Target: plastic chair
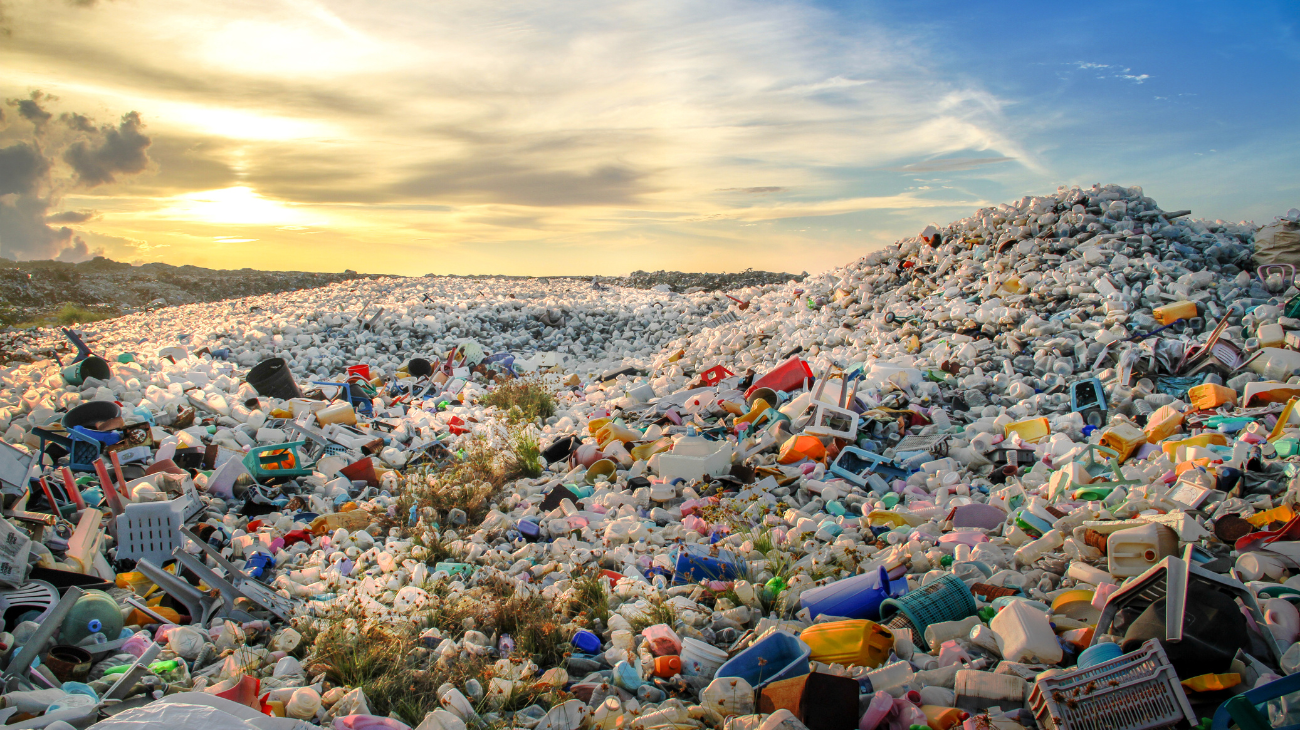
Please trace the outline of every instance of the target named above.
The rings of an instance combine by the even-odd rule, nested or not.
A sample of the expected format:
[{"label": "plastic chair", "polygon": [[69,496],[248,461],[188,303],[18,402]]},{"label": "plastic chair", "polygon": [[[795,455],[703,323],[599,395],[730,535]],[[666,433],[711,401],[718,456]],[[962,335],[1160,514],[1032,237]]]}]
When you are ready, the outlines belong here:
[{"label": "plastic chair", "polygon": [[242,460],[245,467],[256,481],[277,477],[290,477],[309,476],[314,472],[306,463],[298,448],[305,446],[306,440],[252,448]]},{"label": "plastic chair", "polygon": [[1226,730],[1234,725],[1242,730],[1300,730],[1300,724],[1292,724],[1276,728],[1271,725],[1268,716],[1258,708],[1270,700],[1300,691],[1300,674],[1294,674],[1235,696],[1224,702],[1215,712],[1210,730]]},{"label": "plastic chair", "polygon": [[1283,279],[1284,289],[1292,285],[1295,280],[1295,267],[1291,264],[1285,264],[1276,263],[1272,264],[1261,265],[1257,269],[1257,274],[1261,282],[1267,281],[1268,277],[1275,273],[1280,275]]}]

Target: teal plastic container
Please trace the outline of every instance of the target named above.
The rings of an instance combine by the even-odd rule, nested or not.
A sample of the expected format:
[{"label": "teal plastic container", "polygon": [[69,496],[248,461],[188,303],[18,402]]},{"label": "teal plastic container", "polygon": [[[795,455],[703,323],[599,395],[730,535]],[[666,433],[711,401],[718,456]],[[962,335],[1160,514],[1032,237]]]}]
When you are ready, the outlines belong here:
[{"label": "teal plastic container", "polygon": [[86,591],[73,607],[63,625],[59,635],[59,643],[75,646],[92,634],[101,633],[113,640],[119,636],[124,626],[121,610],[113,598],[103,591],[91,589]]}]

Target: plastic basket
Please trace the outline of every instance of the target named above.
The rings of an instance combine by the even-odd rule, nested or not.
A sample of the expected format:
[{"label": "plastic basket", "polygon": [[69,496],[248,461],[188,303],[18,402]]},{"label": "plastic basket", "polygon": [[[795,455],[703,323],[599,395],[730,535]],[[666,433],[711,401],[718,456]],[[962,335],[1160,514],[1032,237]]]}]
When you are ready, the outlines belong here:
[{"label": "plastic basket", "polygon": [[1038,681],[1030,693],[1029,705],[1040,726],[1048,730],[1146,730],[1173,726],[1185,721],[1193,725],[1196,720],[1179,680],[1158,641],[1153,639],[1144,643],[1140,649],[1104,663]]},{"label": "plastic basket", "polygon": [[[910,629],[917,644],[925,643],[924,630],[931,624],[958,620],[977,614],[977,605],[969,587],[957,576],[949,574],[929,584],[898,598],[888,598],[881,603],[880,616],[889,629]],[[901,616],[906,622],[895,620]]]},{"label": "plastic basket", "polygon": [[117,559],[137,560],[147,558],[156,565],[160,565],[171,558],[174,549],[184,544],[178,529],[184,525],[183,510],[189,501],[186,497],[174,500],[159,502],[128,504],[118,519],[118,538]]}]

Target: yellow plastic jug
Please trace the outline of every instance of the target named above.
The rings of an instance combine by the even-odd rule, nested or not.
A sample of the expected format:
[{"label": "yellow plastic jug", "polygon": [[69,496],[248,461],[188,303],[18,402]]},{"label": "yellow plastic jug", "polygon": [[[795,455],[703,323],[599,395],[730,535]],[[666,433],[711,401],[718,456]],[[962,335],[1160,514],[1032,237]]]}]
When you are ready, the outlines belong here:
[{"label": "yellow plastic jug", "polygon": [[1149,416],[1144,431],[1148,442],[1154,444],[1160,442],[1176,433],[1182,425],[1184,418],[1182,413],[1169,404],[1160,407]]},{"label": "yellow plastic jug", "polygon": [[804,630],[799,638],[812,649],[810,657],[813,661],[848,666],[879,667],[887,660],[894,645],[894,639],[891,631],[869,620],[845,620],[816,624]]},{"label": "yellow plastic jug", "polygon": [[1047,418],[1041,416],[1040,418],[1028,419],[1007,424],[1004,430],[1004,435],[1009,438],[1014,433],[1019,435],[1022,440],[1029,443],[1036,443],[1050,435],[1051,431]]},{"label": "yellow plastic jug", "polygon": [[1153,316],[1161,325],[1168,325],[1179,320],[1193,318],[1197,316],[1197,308],[1195,302],[1189,301],[1180,301],[1157,308],[1153,310]]},{"label": "yellow plastic jug", "polygon": [[1147,443],[1147,436],[1145,432],[1135,426],[1125,423],[1119,423],[1106,428],[1102,433],[1100,440],[1100,445],[1113,450],[1118,453],[1118,461],[1122,464],[1141,446]]},{"label": "yellow plastic jug", "polygon": [[1205,410],[1213,409],[1225,404],[1235,405],[1237,401],[1237,394],[1235,390],[1213,383],[1206,383],[1188,389],[1189,400],[1196,409]]},{"label": "yellow plastic jug", "polygon": [[1285,332],[1282,326],[1276,323],[1261,324],[1257,330],[1257,336],[1259,343],[1259,347],[1263,348],[1268,347],[1279,348],[1283,346],[1285,339]]}]

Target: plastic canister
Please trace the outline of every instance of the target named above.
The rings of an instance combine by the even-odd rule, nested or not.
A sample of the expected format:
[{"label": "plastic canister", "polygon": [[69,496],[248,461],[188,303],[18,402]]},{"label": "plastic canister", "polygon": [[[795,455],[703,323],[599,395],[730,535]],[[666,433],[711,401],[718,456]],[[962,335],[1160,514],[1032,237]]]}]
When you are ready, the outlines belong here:
[{"label": "plastic canister", "polygon": [[85,591],[73,606],[59,633],[59,643],[74,646],[92,634],[102,633],[109,637],[115,638],[121,633],[123,626],[123,618],[116,602],[106,592],[91,589]]},{"label": "plastic canister", "polygon": [[930,730],[945,730],[961,723],[969,714],[957,708],[931,705],[922,705],[920,709],[925,715]]},{"label": "plastic canister", "polygon": [[711,679],[717,670],[727,659],[727,652],[711,645],[690,637],[684,637],[682,641],[681,659],[682,663],[681,674],[688,676],[698,676]]},{"label": "plastic canister", "polygon": [[1046,614],[1022,600],[1013,600],[992,619],[989,626],[999,638],[1004,659],[1013,662],[1037,661],[1048,664],[1057,664],[1063,657],[1063,652]]},{"label": "plastic canister", "polygon": [[316,412],[318,422],[321,426],[332,424],[354,425],[357,423],[356,414],[352,404],[345,402],[336,402]]},{"label": "plastic canister", "polygon": [[599,652],[602,643],[599,637],[592,632],[585,630],[578,630],[570,642],[580,651],[587,654],[594,654]]},{"label": "plastic canister", "polygon": [[1101,434],[1100,445],[1118,452],[1118,459],[1120,463],[1126,461],[1133,452],[1142,445],[1147,443],[1147,436],[1145,432],[1135,426],[1125,423],[1117,423],[1105,429]]},{"label": "plastic canister", "polygon": [[1275,323],[1260,324],[1257,329],[1256,336],[1259,342],[1259,346],[1263,348],[1279,348],[1284,344],[1285,338],[1285,330],[1280,324]]},{"label": "plastic canister", "polygon": [[654,659],[654,675],[663,678],[668,678],[676,675],[682,672],[683,665],[680,656],[672,655],[660,656]]},{"label": "plastic canister", "polygon": [[664,624],[657,624],[646,628],[641,632],[647,641],[651,653],[658,657],[681,654],[681,641],[677,634],[668,626]]},{"label": "plastic canister", "polygon": [[1188,389],[1188,398],[1195,408],[1203,410],[1213,409],[1225,404],[1236,404],[1237,394],[1235,390],[1213,383],[1205,383]]},{"label": "plastic canister", "polygon": [[1171,529],[1163,525],[1153,523],[1111,533],[1107,539],[1108,570],[1113,577],[1122,578],[1138,575],[1168,556],[1176,553],[1178,546],[1178,535]]},{"label": "plastic canister", "polygon": [[1261,354],[1250,362],[1249,366],[1251,370],[1263,376],[1267,380],[1287,381],[1300,367],[1300,352],[1280,348],[1268,347],[1260,349]]},{"label": "plastic canister", "polygon": [[827,664],[838,664],[846,666],[862,666],[873,668],[881,665],[887,660],[894,645],[894,635],[887,629],[869,620],[848,620],[816,624],[802,631],[799,638],[811,648],[810,659]]},{"label": "plastic canister", "polygon": [[1154,444],[1159,442],[1174,434],[1182,424],[1184,419],[1183,414],[1171,405],[1165,405],[1157,409],[1149,415],[1144,431],[1148,442]]},{"label": "plastic canister", "polygon": [[911,681],[914,674],[912,666],[909,662],[900,660],[870,672],[865,675],[870,684],[867,690],[876,692],[885,691],[906,684]]},{"label": "plastic canister", "polygon": [[1185,300],[1158,307],[1153,310],[1153,317],[1162,325],[1168,325],[1183,319],[1190,319],[1197,316],[1197,307],[1195,302]]}]

